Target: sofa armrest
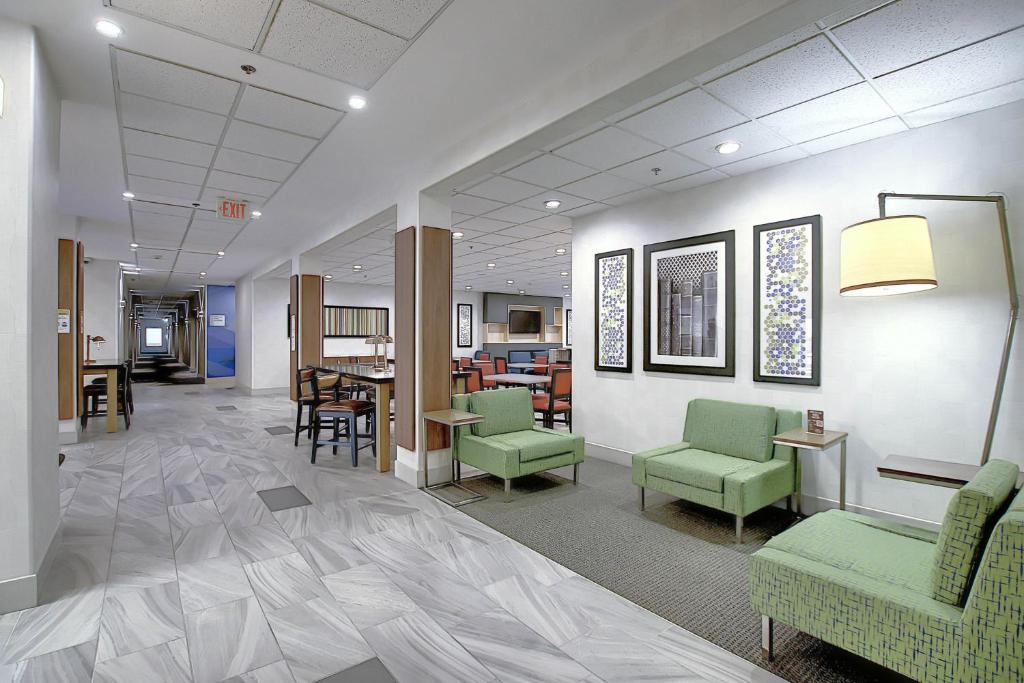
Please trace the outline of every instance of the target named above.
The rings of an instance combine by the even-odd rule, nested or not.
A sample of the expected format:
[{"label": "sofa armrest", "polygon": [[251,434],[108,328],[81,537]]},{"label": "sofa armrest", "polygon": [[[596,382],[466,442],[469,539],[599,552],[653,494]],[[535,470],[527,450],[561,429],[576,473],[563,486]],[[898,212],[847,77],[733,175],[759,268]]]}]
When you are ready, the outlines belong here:
[{"label": "sofa armrest", "polygon": [[794,462],[775,459],[766,462],[753,464],[724,478],[724,507],[726,511],[743,516],[758,510],[782,498],[795,492],[794,481]]},{"label": "sofa armrest", "polygon": [[519,453],[518,449],[495,438],[481,437],[472,434],[461,437],[458,456],[460,461],[499,477],[504,478],[513,478],[519,475]]},{"label": "sofa armrest", "polygon": [[562,432],[534,425],[533,431],[551,435],[567,442],[566,452],[573,451],[573,463],[582,462],[584,458],[585,443],[582,435]]},{"label": "sofa armrest", "polygon": [[680,442],[645,451],[632,454],[632,479],[634,484],[638,486],[646,486],[646,463],[648,459],[657,456],[684,450],[690,447],[689,442]]}]

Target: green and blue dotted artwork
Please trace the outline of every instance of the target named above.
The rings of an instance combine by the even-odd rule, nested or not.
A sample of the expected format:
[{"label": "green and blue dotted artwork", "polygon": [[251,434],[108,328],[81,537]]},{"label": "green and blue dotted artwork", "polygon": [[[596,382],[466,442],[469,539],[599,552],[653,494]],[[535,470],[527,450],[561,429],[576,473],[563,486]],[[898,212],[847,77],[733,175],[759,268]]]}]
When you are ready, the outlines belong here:
[{"label": "green and blue dotted artwork", "polygon": [[811,378],[813,373],[812,360],[812,299],[811,224],[779,228],[760,233],[761,263],[760,302],[761,347],[760,370],[762,375],[795,378]]}]

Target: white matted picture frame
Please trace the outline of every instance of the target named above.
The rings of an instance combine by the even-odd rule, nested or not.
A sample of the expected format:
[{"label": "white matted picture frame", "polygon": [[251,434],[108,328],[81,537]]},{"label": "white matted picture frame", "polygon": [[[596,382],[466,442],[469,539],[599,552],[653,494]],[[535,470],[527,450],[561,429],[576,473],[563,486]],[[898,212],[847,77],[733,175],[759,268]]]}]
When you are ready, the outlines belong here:
[{"label": "white matted picture frame", "polygon": [[473,346],[473,323],[472,304],[464,303],[458,303],[457,308],[456,322],[457,328],[457,348],[469,348]]}]

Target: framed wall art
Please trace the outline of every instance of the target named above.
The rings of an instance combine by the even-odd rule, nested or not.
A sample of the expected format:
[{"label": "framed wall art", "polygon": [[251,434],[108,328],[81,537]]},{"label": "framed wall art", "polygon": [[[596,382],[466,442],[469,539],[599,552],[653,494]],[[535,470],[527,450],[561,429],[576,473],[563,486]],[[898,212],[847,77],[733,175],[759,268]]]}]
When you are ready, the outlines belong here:
[{"label": "framed wall art", "polygon": [[458,303],[457,308],[457,348],[467,348],[472,347],[473,343],[472,304],[464,303]]},{"label": "framed wall art", "polygon": [[632,278],[633,248],[595,254],[595,370],[632,373]]},{"label": "framed wall art", "polygon": [[565,314],[565,347],[572,347],[572,330],[573,316],[572,309],[566,309]]},{"label": "framed wall art", "polygon": [[734,230],[646,245],[644,249],[644,369],[650,371],[726,376],[735,376],[735,337],[734,332],[735,298]]},{"label": "framed wall art", "polygon": [[754,289],[753,296],[754,336],[753,353],[755,381],[820,386],[821,303],[821,215],[816,215],[754,226]]},{"label": "framed wall art", "polygon": [[324,321],[323,328],[323,337],[328,338],[337,338],[352,337],[361,338],[378,335],[389,335],[389,308],[324,305],[323,310]]}]

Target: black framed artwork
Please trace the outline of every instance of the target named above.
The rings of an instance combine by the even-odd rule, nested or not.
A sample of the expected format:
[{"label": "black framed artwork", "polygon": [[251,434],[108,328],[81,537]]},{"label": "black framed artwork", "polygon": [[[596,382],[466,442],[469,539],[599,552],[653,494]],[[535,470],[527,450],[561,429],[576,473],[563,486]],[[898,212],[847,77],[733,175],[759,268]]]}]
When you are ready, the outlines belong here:
[{"label": "black framed artwork", "polygon": [[467,348],[472,347],[473,343],[472,322],[472,304],[464,303],[457,304],[457,347],[462,348]]},{"label": "black framed artwork", "polygon": [[631,373],[632,369],[632,284],[633,248],[595,254],[595,351],[594,364],[595,370]]},{"label": "black framed artwork", "polygon": [[754,226],[753,345],[754,381],[820,386],[821,311],[821,215],[805,217]]},{"label": "black framed artwork", "polygon": [[735,376],[735,337],[734,330],[735,308],[735,232],[731,230],[653,244],[644,246],[644,370],[704,375]]},{"label": "black framed artwork", "polygon": [[565,347],[572,347],[572,330],[573,318],[572,309],[566,309],[565,314]]},{"label": "black framed artwork", "polygon": [[323,327],[325,338],[362,338],[379,335],[389,335],[389,308],[324,305],[323,310],[324,322]]}]

